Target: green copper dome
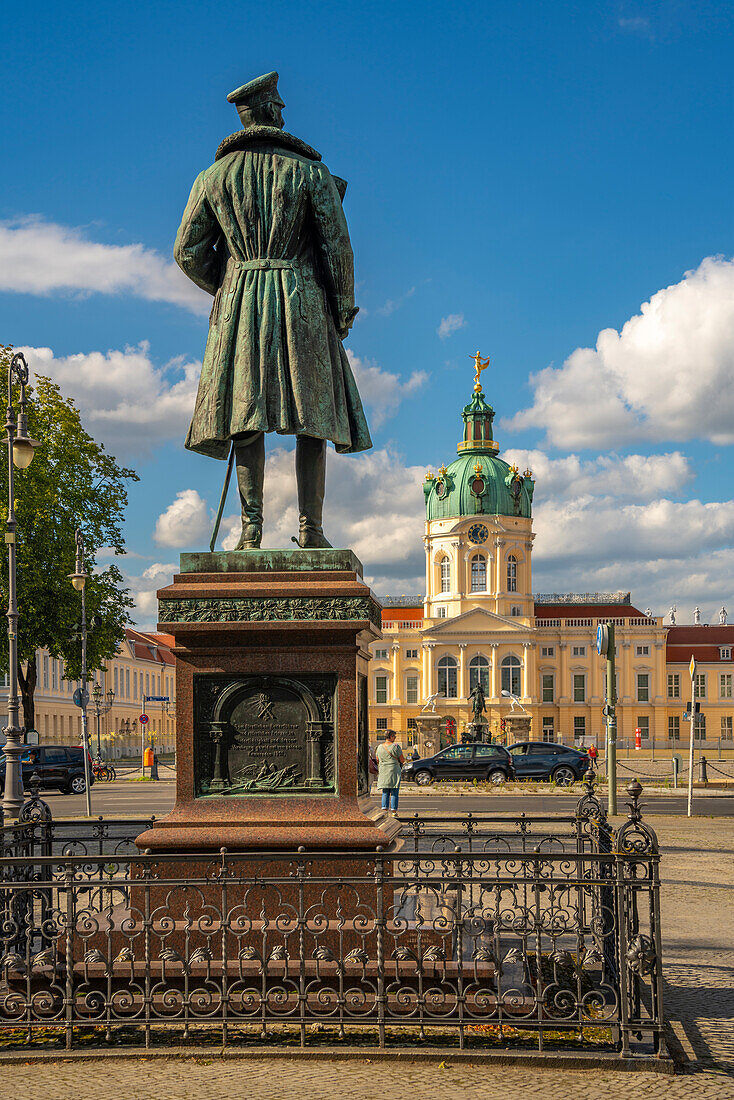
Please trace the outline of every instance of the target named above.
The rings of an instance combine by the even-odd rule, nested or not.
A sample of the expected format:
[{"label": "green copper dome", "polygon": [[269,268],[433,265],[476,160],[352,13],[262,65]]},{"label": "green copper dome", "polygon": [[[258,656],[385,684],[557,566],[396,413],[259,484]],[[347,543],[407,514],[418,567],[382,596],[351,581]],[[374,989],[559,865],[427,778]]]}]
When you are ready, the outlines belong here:
[{"label": "green copper dome", "polygon": [[534,483],[529,471],[524,474],[497,456],[498,446],[492,436],[493,409],[486,401],[477,381],[472,399],[463,409],[464,437],[457,447],[459,457],[447,467],[442,466],[437,475],[427,474],[424,487],[427,520],[480,515],[503,515],[530,518]]}]

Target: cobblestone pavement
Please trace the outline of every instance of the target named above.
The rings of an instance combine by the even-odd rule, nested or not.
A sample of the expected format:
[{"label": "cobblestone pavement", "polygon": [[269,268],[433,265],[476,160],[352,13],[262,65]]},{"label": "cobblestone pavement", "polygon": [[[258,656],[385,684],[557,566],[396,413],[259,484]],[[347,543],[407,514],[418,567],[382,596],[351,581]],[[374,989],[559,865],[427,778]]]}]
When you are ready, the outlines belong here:
[{"label": "cobblestone pavement", "polygon": [[86,1100],[147,1100],[151,1097],[180,1100],[246,1096],[248,1100],[319,1100],[331,1096],[344,1100],[408,1100],[418,1092],[423,1100],[456,1095],[463,1100],[510,1100],[540,1097],[550,1100],[655,1100],[659,1097],[668,1100],[729,1100],[734,1097],[734,824],[730,819],[684,819],[668,817],[655,819],[664,854],[662,898],[667,1015],[676,1041],[689,1059],[682,1074],[676,1076],[603,1070],[576,1071],[453,1062],[395,1061],[310,1061],[278,1057],[221,1061],[215,1054],[194,1060],[130,1058],[117,1060],[32,1062],[0,1066],[0,1092],[17,1100],[66,1100],[72,1096]]}]

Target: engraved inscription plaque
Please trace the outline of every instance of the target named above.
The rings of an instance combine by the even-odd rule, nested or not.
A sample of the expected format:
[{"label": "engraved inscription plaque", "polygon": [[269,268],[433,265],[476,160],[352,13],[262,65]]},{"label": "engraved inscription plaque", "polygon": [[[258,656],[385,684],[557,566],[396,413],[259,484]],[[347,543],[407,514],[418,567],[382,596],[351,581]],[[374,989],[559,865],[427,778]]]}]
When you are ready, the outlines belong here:
[{"label": "engraved inscription plaque", "polygon": [[201,675],[194,680],[195,728],[194,745],[195,794],[198,798],[276,796],[310,793],[333,793],[335,789],[333,755],[336,678],[326,676],[229,678]]}]

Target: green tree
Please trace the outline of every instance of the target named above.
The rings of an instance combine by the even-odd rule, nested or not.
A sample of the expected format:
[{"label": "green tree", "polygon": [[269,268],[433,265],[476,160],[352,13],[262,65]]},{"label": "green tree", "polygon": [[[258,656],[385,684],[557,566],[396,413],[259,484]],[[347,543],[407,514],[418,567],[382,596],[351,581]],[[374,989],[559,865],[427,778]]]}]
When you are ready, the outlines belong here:
[{"label": "green tree", "polygon": [[[35,728],[34,698],[38,675],[36,650],[43,648],[64,661],[66,679],[78,679],[81,674],[81,594],[74,590],[68,578],[75,565],[75,528],[80,527],[84,535],[86,569],[90,576],[85,588],[88,634],[87,658],[89,672],[99,668],[116,653],[130,619],[129,608],[134,604],[122,582],[122,573],[114,563],[96,568],[101,549],[112,556],[124,554],[122,523],[127,500],[127,482],[139,480],[134,470],[122,467],[84,429],[78,408],[48,377],[36,376],[27,391],[29,434],[41,443],[29,468],[15,471],[17,527],[18,645],[20,687],[26,728]],[[0,397],[5,408],[7,397],[7,366],[13,350],[0,347]],[[0,447],[0,483],[7,495],[7,447]],[[7,633],[0,630],[0,663],[8,663]],[[0,579],[0,598],[8,605],[7,563]],[[14,386],[14,406],[18,409],[18,386]]]}]

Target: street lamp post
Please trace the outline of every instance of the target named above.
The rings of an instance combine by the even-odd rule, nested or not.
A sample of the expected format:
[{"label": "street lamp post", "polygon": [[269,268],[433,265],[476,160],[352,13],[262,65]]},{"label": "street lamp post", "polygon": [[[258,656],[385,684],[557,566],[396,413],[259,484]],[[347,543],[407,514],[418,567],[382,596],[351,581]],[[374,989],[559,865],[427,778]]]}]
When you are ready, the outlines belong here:
[{"label": "street lamp post", "polygon": [[86,800],[87,816],[91,816],[91,778],[89,762],[89,745],[87,711],[89,696],[87,689],[87,626],[86,619],[85,586],[88,576],[84,568],[84,544],[81,531],[78,527],[75,532],[76,550],[75,573],[68,575],[73,587],[81,593],[81,679],[80,700],[82,723],[82,740],[85,772]]},{"label": "street lamp post", "polygon": [[[14,465],[23,470],[31,464],[35,449],[39,444],[28,436],[26,406],[26,386],[29,376],[28,365],[22,353],[15,353],[10,362],[8,372],[8,401],[5,427],[8,452],[8,511],[5,540],[8,546],[9,596],[7,615],[8,625],[8,655],[9,667],[8,722],[4,749],[6,764],[3,811],[6,818],[16,818],[24,804],[21,760],[24,729],[20,727],[18,684],[18,650],[17,639],[18,615],[16,577],[17,564]],[[20,402],[16,422],[12,399],[13,379],[20,383]]]},{"label": "street lamp post", "polygon": [[106,715],[111,709],[113,705],[115,697],[115,693],[113,689],[108,689],[105,696],[100,684],[96,683],[92,693],[93,702],[95,707],[96,717],[97,747],[97,763],[101,762],[101,741],[100,720],[102,715]]}]

